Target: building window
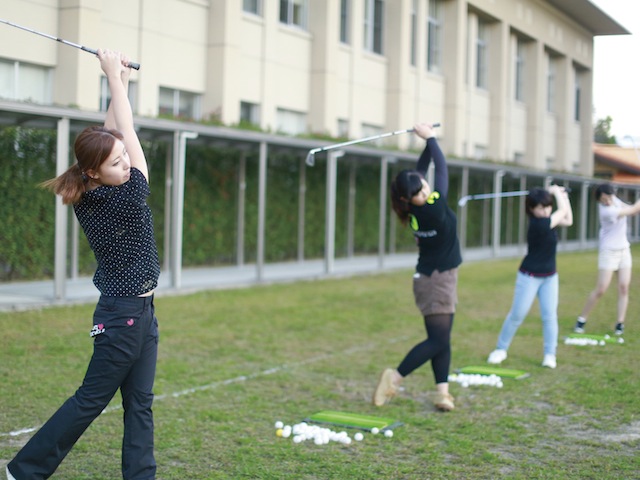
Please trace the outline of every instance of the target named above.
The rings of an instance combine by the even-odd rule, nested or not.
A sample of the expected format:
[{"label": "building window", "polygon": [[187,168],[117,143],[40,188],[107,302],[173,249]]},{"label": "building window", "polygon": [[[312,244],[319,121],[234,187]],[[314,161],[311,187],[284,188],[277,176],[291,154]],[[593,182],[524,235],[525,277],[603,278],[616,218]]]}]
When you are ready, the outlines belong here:
[{"label": "building window", "polygon": [[384,4],[383,0],[365,0],[364,36],[364,45],[366,50],[379,54],[383,54],[383,38],[384,16]]},{"label": "building window", "polygon": [[413,0],[412,3],[410,19],[410,63],[412,66],[416,66],[417,58],[416,59],[417,53],[416,54],[417,46],[417,20],[418,0]]},{"label": "building window", "polygon": [[514,87],[516,100],[522,102],[524,101],[524,78],[525,74],[524,43],[521,39],[516,39],[516,49],[514,62],[515,64],[515,83]]},{"label": "building window", "polygon": [[260,111],[259,106],[260,105],[248,102],[242,101],[240,103],[240,124],[259,125],[260,123]]},{"label": "building window", "polygon": [[581,111],[580,107],[581,101],[581,81],[579,71],[576,69],[574,69],[575,78],[574,91],[574,120],[578,123],[581,119]]},{"label": "building window", "polygon": [[349,124],[348,120],[344,119],[338,119],[337,126],[337,134],[338,138],[349,138]]},{"label": "building window", "polygon": [[487,42],[488,32],[488,27],[485,21],[479,20],[478,25],[478,29],[476,43],[476,87],[480,88],[487,89],[488,85],[487,75],[488,61],[488,46]]},{"label": "building window", "polygon": [[486,146],[478,144],[477,144],[475,145],[474,146],[474,159],[479,160],[483,160],[488,158],[488,150]]},{"label": "building window", "polygon": [[547,170],[551,170],[554,168],[555,164],[555,159],[552,157],[546,157],[545,161]]},{"label": "building window", "polygon": [[556,60],[550,55],[548,55],[547,83],[547,94],[546,96],[547,110],[550,114],[555,112],[556,94]]},{"label": "building window", "polygon": [[46,104],[52,104],[52,69],[16,61],[0,60],[0,97],[12,100],[26,101],[35,103]]},{"label": "building window", "polygon": [[442,53],[442,35],[443,13],[443,9],[441,0],[429,0],[428,28],[427,67],[429,71],[437,73],[441,71]]},{"label": "building window", "polygon": [[351,4],[350,0],[341,0],[340,13],[340,41],[346,44],[350,44],[351,40],[350,35],[350,10]]},{"label": "building window", "polygon": [[[100,98],[99,111],[106,112],[110,103],[111,99],[111,93],[108,84],[107,78],[102,75],[100,83]],[[129,82],[128,95],[129,101],[132,107],[133,113],[137,113],[137,109],[138,87],[137,82],[131,81]]]},{"label": "building window", "polygon": [[280,0],[280,22],[289,25],[294,25],[306,29],[307,25],[307,8],[308,0]]},{"label": "building window", "polygon": [[193,93],[162,87],[160,87],[159,98],[159,114],[162,115],[185,119],[200,120],[201,118],[200,95]]},{"label": "building window", "polygon": [[278,108],[276,121],[277,123],[277,132],[293,135],[301,134],[306,132],[306,114],[304,113],[286,109]]},{"label": "building window", "polygon": [[262,15],[262,0],[243,0],[243,11],[257,15]]},{"label": "building window", "polygon": [[514,155],[514,163],[518,165],[523,165],[525,162],[525,157],[524,153],[519,152],[515,152]]}]

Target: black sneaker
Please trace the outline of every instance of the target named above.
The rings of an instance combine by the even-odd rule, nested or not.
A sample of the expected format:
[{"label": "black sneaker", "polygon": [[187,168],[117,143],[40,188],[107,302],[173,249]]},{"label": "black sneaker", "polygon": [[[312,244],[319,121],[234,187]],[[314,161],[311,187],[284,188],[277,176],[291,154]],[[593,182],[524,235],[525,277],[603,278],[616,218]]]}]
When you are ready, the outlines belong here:
[{"label": "black sneaker", "polygon": [[624,332],[624,324],[622,323],[617,323],[615,329],[615,335],[620,336],[622,336]]},{"label": "black sneaker", "polygon": [[580,334],[585,333],[585,328],[586,321],[582,321],[578,320],[575,325],[573,331],[575,332],[573,333],[578,333]]}]

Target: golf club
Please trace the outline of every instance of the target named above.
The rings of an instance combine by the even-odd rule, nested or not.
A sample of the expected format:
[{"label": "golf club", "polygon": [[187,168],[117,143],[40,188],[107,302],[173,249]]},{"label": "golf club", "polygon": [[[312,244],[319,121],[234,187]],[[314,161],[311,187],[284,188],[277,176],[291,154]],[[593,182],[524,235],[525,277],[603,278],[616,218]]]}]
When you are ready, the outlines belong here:
[{"label": "golf club", "polygon": [[[54,36],[31,29],[11,22],[0,18],[0,23],[1,23],[21,29],[31,33],[39,35],[59,42],[69,46],[77,48],[90,53],[97,56],[97,50],[74,43]],[[127,66],[136,70],[140,70],[140,63],[130,62]]]},{"label": "golf club", "polygon": [[469,200],[489,199],[494,198],[502,198],[511,197],[524,196],[528,195],[529,191],[527,189],[522,191],[517,191],[494,193],[468,195],[461,197],[458,202],[458,206],[463,207],[466,205]]},{"label": "golf club", "polygon": [[[306,164],[310,166],[315,166],[315,154],[321,152],[359,143],[362,143],[396,135],[413,132],[413,128],[384,133],[363,138],[332,145],[311,149],[308,153],[306,160]],[[439,127],[441,123],[434,123],[431,127]]]},{"label": "golf club", "polygon": [[[468,195],[461,197],[458,202],[458,207],[463,207],[467,204],[469,200],[489,199],[496,198],[503,198],[512,197],[525,196],[529,194],[529,190],[523,190],[519,191],[515,191],[495,193],[480,194]],[[565,187],[565,192],[570,193],[572,189]]]}]

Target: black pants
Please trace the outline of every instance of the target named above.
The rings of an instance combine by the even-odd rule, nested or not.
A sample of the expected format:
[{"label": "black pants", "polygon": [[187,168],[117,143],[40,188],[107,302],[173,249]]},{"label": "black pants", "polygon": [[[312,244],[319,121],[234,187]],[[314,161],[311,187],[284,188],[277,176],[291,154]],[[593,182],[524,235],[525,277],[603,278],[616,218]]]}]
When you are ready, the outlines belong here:
[{"label": "black pants", "polygon": [[101,296],[94,313],[94,351],[82,384],[78,389],[28,442],[8,465],[9,470],[17,480],[35,480],[49,478],[94,419],[104,410],[117,391],[121,390],[124,413],[124,433],[122,447],[122,475],[125,480],[155,479],[156,465],[154,456],[152,402],[158,343],[158,327],[154,312],[153,297],[109,297]]},{"label": "black pants", "polygon": [[397,369],[400,374],[405,377],[431,359],[431,364],[436,384],[448,382],[448,377],[451,360],[451,354],[450,337],[453,324],[453,314],[436,314],[423,317],[427,334],[427,339],[414,346],[409,352],[400,364]]}]

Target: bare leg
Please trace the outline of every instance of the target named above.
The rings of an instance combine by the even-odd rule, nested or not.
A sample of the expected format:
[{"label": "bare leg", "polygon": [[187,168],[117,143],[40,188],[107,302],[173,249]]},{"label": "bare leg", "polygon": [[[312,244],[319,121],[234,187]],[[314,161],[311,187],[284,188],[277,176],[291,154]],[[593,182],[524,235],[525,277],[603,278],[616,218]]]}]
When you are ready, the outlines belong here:
[{"label": "bare leg", "polygon": [[625,268],[618,271],[618,301],[617,306],[618,310],[617,323],[624,323],[629,300],[629,288],[631,280],[631,268]]},{"label": "bare leg", "polygon": [[599,300],[609,287],[613,275],[613,271],[605,270],[599,270],[598,273],[597,284],[594,290],[589,295],[580,315],[586,322],[588,316]]}]

